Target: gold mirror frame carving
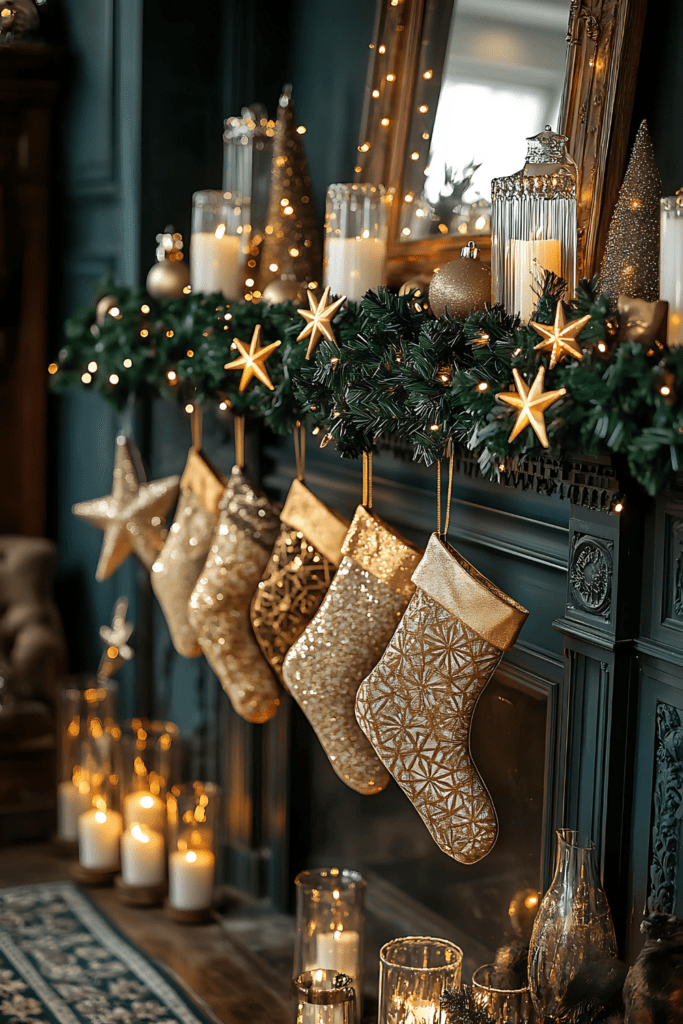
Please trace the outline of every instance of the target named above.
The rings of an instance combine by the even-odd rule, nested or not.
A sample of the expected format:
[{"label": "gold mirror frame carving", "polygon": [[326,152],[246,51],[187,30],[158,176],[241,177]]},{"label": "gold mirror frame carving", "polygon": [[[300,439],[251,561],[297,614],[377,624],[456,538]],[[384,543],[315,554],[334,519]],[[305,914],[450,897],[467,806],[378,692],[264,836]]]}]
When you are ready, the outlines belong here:
[{"label": "gold mirror frame carving", "polygon": [[[631,119],[647,0],[569,0],[566,69],[559,130],[569,138],[569,149],[579,168],[578,215],[578,277],[590,276],[598,271],[611,216],[627,160]],[[450,23],[456,4],[451,0],[378,0],[355,171],[356,180],[385,185],[394,196],[389,222],[388,283],[396,286],[417,273],[432,270],[457,255],[468,238],[454,235],[413,241],[398,241],[400,194],[412,109],[428,96],[432,126],[439,96]],[[485,260],[490,253],[490,236],[475,237]],[[426,82],[421,69],[427,67],[433,72]]]}]

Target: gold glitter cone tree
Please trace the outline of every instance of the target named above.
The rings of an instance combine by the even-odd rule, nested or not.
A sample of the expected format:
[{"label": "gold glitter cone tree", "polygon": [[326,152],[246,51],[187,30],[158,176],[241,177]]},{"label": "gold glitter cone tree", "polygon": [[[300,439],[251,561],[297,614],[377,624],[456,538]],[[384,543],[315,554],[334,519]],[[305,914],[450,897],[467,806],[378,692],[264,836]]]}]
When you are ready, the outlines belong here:
[{"label": "gold glitter cone tree", "polygon": [[322,268],[322,247],[316,223],[310,178],[303,145],[303,129],[297,125],[291,97],[291,86],[285,86],[278,110],[273,150],[271,190],[263,244],[261,249],[259,269],[259,286],[262,293],[273,282],[288,289],[288,299],[303,294],[306,284],[319,282]]},{"label": "gold glitter cone tree", "polygon": [[610,225],[605,252],[600,271],[600,286],[615,302],[620,294],[653,302],[659,298],[660,199],[664,193],[646,121],[642,121],[638,131],[624,180],[619,193]]}]

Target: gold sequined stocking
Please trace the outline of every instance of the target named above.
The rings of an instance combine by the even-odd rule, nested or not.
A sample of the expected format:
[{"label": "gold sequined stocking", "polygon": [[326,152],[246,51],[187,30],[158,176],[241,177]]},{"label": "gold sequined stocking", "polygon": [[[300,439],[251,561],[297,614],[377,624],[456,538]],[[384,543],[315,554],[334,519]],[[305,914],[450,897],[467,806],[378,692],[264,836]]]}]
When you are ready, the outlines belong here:
[{"label": "gold sequined stocking", "polygon": [[318,499],[299,479],[293,481],[281,515],[281,528],[265,571],[252,600],[251,620],[254,633],[266,659],[282,681],[282,666],[285,656],[317,611],[330,585],[342,558],[341,548],[350,523]]},{"label": "gold sequined stocking", "polygon": [[208,553],[218,516],[218,502],[225,488],[226,480],[208,461],[202,452],[193,447],[189,452],[186,465],[180,484],[181,492],[174,519],[161,553],[152,566],[151,580],[154,591],[164,613],[173,643],[177,651],[185,657],[199,657],[202,652],[197,640],[197,633],[188,620],[188,601]]},{"label": "gold sequined stocking", "polygon": [[189,602],[189,618],[202,650],[238,713],[250,722],[264,723],[274,716],[280,706],[277,683],[252,633],[249,617],[251,600],[266,565],[280,525],[279,508],[253,487],[240,468],[235,466],[219,505],[219,519],[206,560]]},{"label": "gold sequined stocking", "polygon": [[379,659],[396,628],[414,590],[411,578],[421,553],[361,505],[357,510],[342,547],[342,561],[328,592],[317,613],[284,659],[283,673],[285,684],[310,721],[336,773],[351,788],[365,795],[380,792],[388,783],[389,775],[358,726],[354,714],[354,704],[358,686]]},{"label": "gold sequined stocking", "polygon": [[382,761],[414,805],[440,849],[462,863],[473,864],[487,855],[496,841],[498,828],[496,813],[489,794],[473,762],[469,745],[470,727],[476,703],[505,651],[513,646],[528,612],[488,581],[435,533],[412,578],[417,590],[381,660],[359,688],[356,703],[356,719]]}]

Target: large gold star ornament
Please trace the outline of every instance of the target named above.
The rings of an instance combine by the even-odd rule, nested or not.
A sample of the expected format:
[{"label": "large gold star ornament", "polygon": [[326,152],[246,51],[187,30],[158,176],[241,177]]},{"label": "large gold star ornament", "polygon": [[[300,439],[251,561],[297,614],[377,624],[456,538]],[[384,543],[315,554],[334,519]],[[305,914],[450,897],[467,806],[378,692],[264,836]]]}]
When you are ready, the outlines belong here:
[{"label": "large gold star ornament", "polygon": [[496,398],[518,410],[517,420],[507,442],[512,442],[526,426],[531,426],[541,443],[545,448],[549,447],[545,425],[544,413],[547,408],[567,393],[565,388],[547,392],[543,392],[545,368],[541,365],[530,388],[523,379],[517,369],[513,369],[513,375],[518,394],[511,392],[497,393]]},{"label": "large gold star ornament", "polygon": [[162,549],[166,536],[165,517],[177,499],[180,478],[176,476],[150,482],[140,482],[137,466],[141,461],[136,446],[121,434],[117,439],[112,491],[108,496],[75,504],[72,509],[73,514],[104,531],[104,538],[96,572],[96,580],[106,580],[133,551],[148,570]]},{"label": "large gold star ornament", "polygon": [[531,321],[530,325],[544,340],[535,346],[535,350],[550,351],[550,361],[549,368],[552,369],[568,355],[578,360],[582,359],[583,353],[576,339],[591,318],[587,315],[567,323],[562,302],[558,301],[555,314],[554,324],[550,326],[544,325]]},{"label": "large gold star ornament", "polygon": [[320,301],[316,302],[315,296],[311,290],[307,292],[310,310],[302,309],[297,310],[298,314],[304,318],[306,325],[298,336],[297,341],[303,340],[309,336],[309,342],[306,357],[307,361],[311,357],[322,335],[328,340],[334,342],[335,337],[331,322],[338,311],[346,300],[346,296],[343,296],[327,306],[331,288],[327,285]]},{"label": "large gold star ornament", "polygon": [[236,338],[232,344],[240,353],[240,357],[225,365],[225,369],[243,370],[239,386],[239,391],[244,392],[254,376],[269,389],[275,390],[265,366],[265,362],[275,349],[282,344],[279,340],[262,348],[260,343],[261,333],[261,324],[256,324],[249,347]]}]

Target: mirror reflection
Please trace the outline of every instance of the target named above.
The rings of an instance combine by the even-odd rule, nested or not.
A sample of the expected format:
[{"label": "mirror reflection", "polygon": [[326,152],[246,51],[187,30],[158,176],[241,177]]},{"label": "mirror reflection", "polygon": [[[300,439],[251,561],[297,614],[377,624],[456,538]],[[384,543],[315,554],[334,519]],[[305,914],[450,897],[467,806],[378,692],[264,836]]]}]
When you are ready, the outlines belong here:
[{"label": "mirror reflection", "polygon": [[[437,235],[490,234],[490,191],[492,178],[513,173],[524,163],[524,139],[540,132],[545,124],[557,127],[565,70],[567,40],[568,0],[455,0],[439,94],[430,96],[434,88],[429,67],[418,69],[416,99],[407,141],[399,235],[404,242]],[[430,107],[434,116],[430,129]]]}]

